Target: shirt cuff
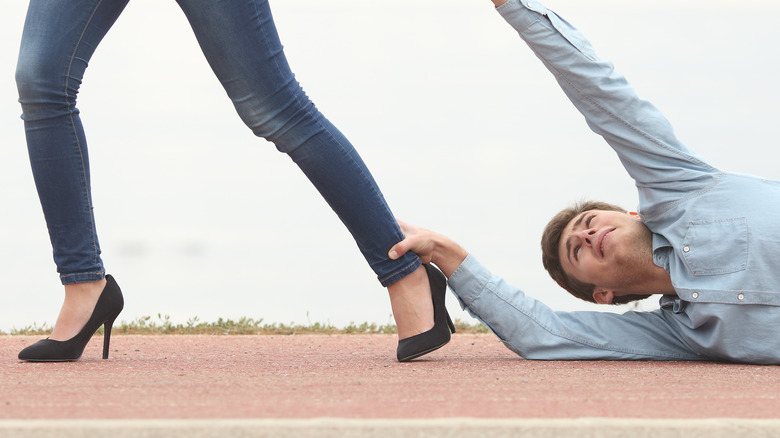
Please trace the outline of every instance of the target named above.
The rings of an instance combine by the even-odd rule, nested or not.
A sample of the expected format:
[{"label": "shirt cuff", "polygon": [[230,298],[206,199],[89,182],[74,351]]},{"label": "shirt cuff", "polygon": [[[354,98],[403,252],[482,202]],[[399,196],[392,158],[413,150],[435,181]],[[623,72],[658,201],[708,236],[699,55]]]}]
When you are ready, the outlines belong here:
[{"label": "shirt cuff", "polygon": [[469,253],[462,263],[458,267],[448,280],[448,284],[463,305],[470,307],[479,297],[482,293],[486,285],[491,281],[492,275],[476,258]]},{"label": "shirt cuff", "polygon": [[519,32],[523,31],[539,20],[542,16],[547,15],[548,10],[542,4],[537,1],[515,0],[511,0],[496,8],[496,11]]}]

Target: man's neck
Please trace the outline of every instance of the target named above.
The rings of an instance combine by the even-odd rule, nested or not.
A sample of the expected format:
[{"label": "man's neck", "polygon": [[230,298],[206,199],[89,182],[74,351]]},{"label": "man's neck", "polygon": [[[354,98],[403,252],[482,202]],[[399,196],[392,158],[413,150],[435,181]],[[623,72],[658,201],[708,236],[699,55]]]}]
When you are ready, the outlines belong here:
[{"label": "man's neck", "polygon": [[648,277],[642,281],[637,283],[635,287],[632,287],[625,291],[621,291],[614,294],[617,296],[632,295],[654,295],[658,294],[665,295],[677,295],[676,291],[673,286],[670,275],[662,268],[656,266]]}]

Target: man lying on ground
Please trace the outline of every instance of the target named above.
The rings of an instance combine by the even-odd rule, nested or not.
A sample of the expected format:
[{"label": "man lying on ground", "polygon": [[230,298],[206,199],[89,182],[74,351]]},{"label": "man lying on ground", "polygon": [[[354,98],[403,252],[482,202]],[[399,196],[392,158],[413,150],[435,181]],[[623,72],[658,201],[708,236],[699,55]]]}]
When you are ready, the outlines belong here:
[{"label": "man lying on ground", "polygon": [[563,19],[534,0],[493,0],[499,12],[543,62],[593,131],[605,138],[637,185],[639,197],[638,214],[607,203],[585,202],[559,212],[547,226],[542,236],[543,264],[554,280],[576,297],[601,304],[625,303],[659,293],[660,309],[647,312],[556,312],[491,273],[457,243],[437,233],[402,223],[406,238],[391,250],[390,257],[397,257],[410,250],[442,269],[463,308],[486,324],[511,350],[528,359],[561,360],[628,359],[645,360],[708,360],[780,365],[780,182],[725,172],[712,166],[677,140],[669,123],[653,105],[639,98],[624,77],[615,72],[611,63],[598,57],[587,40]]}]

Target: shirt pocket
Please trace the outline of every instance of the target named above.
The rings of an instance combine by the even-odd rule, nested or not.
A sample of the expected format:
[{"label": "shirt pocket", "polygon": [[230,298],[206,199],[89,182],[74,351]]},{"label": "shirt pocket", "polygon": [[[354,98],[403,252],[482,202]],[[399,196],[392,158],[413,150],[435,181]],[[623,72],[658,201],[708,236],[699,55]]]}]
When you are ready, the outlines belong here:
[{"label": "shirt pocket", "polygon": [[747,266],[748,252],[748,228],[746,218],[732,218],[719,220],[703,220],[690,222],[679,251],[686,265],[694,276],[700,276],[726,274],[744,270]]}]

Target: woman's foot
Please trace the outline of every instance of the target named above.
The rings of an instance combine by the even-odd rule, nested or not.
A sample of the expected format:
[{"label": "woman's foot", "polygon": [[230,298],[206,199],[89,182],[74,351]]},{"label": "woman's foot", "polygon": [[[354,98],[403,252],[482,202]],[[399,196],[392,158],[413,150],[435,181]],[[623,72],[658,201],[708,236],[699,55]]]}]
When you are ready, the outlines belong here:
[{"label": "woman's foot", "polygon": [[407,338],[430,330],[434,325],[434,312],[431,291],[428,276],[424,267],[420,266],[417,270],[388,287],[394,318],[396,322],[399,340]]},{"label": "woman's foot", "polygon": [[90,318],[95,308],[97,302],[106,285],[106,280],[102,279],[94,282],[72,283],[65,286],[65,298],[61,309],[53,330],[48,339],[59,341],[66,341],[77,335],[82,329]]},{"label": "woman's foot", "polygon": [[401,362],[409,361],[441,348],[451,340],[451,333],[455,333],[455,328],[448,314],[446,307],[446,300],[447,280],[443,273],[431,264],[424,264],[424,269],[427,274],[432,297],[431,298],[433,309],[434,323],[431,329],[413,336],[399,339],[396,352],[397,360]]},{"label": "woman's foot", "polygon": [[[46,338],[26,347],[18,353],[18,359],[33,362],[61,362],[78,360],[82,355],[86,346],[96,331],[103,325],[104,330],[103,341],[103,359],[108,359],[110,348],[110,337],[113,324],[125,305],[121,290],[113,278],[108,274],[104,280],[75,286],[67,287],[66,298],[60,313],[53,336],[60,338],[69,338],[65,340]],[[91,310],[86,321],[80,321],[82,310],[89,307],[94,293],[93,288],[105,284]],[[80,327],[76,333],[71,336],[72,327]]]}]

